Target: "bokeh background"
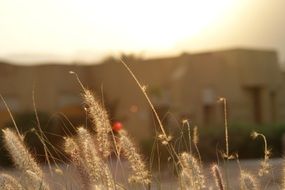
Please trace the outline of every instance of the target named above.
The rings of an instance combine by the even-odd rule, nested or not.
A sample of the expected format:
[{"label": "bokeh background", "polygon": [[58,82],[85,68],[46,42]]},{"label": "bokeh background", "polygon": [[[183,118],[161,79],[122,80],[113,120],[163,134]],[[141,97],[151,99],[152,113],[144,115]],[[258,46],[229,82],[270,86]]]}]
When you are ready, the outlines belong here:
[{"label": "bokeh background", "polygon": [[[45,161],[43,145],[35,132],[38,126],[35,110],[38,114],[41,127],[50,141],[54,156],[59,159],[65,159],[65,155],[60,154],[63,136],[74,134],[74,128],[81,124],[90,126],[90,122],[86,116],[81,95],[82,89],[74,75],[70,75],[69,71],[76,72],[84,86],[94,91],[97,98],[103,102],[109,113],[111,123],[119,121],[131,134],[147,158],[157,137],[157,123],[149,106],[138,86],[121,62],[126,62],[145,88],[169,134],[173,135],[176,149],[181,150],[187,149],[187,128],[182,121],[188,120],[191,128],[198,126],[200,135],[199,148],[204,162],[215,160],[224,148],[224,105],[217,100],[223,96],[227,101],[227,119],[229,126],[231,152],[238,153],[240,159],[257,158],[263,157],[263,145],[261,139],[253,141],[249,134],[254,130],[265,135],[272,150],[272,157],[281,157],[284,149],[283,135],[285,128],[285,83],[284,72],[285,50],[285,1],[254,0],[250,1],[241,0],[159,1],[132,1],[128,0],[118,1],[64,0],[60,1],[52,0],[0,0],[0,92],[4,101],[0,101],[0,127],[15,127],[7,110],[8,106],[21,132],[26,135],[26,140],[39,160]],[[0,162],[2,166],[9,165],[9,159],[2,144]],[[167,155],[160,158],[167,161]]]}]

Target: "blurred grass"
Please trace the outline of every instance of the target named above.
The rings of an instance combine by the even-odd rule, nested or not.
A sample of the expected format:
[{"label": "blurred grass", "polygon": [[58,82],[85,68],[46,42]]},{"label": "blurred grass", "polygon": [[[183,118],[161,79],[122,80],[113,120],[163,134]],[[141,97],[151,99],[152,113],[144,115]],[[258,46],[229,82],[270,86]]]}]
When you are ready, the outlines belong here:
[{"label": "blurred grass", "polygon": [[[261,138],[258,138],[254,140],[250,137],[252,131],[256,131],[265,135],[270,149],[272,154],[271,157],[282,157],[283,152],[282,141],[282,137],[285,133],[285,124],[275,124],[259,125],[237,124],[230,124],[229,127],[229,141],[230,153],[233,154],[238,153],[240,159],[262,158],[264,150],[264,144]],[[213,127],[199,127],[199,140],[198,147],[201,154],[202,161],[205,162],[218,161],[221,155],[221,151],[225,150],[224,126],[217,126]],[[189,142],[187,128],[185,128],[174,131],[173,137],[175,137],[176,147],[177,153],[185,150],[189,150],[189,145],[186,146],[184,142]],[[145,155],[149,156],[151,152],[150,150],[156,142],[152,139],[143,142],[141,145],[142,150]],[[165,163],[168,159],[167,154],[168,156],[167,150],[160,146],[159,150],[160,158],[161,163]],[[196,153],[194,147],[192,142],[192,150],[195,155]],[[158,152],[154,147],[155,151]],[[190,128],[193,130],[193,127]],[[180,135],[183,134],[183,137]]]}]

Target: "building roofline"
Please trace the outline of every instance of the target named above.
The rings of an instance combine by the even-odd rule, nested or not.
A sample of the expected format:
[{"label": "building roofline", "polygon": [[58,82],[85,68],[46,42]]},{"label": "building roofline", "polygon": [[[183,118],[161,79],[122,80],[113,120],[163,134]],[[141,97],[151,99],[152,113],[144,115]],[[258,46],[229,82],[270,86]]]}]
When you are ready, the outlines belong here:
[{"label": "building roofline", "polygon": [[[178,58],[180,58],[184,56],[197,56],[205,54],[225,53],[232,52],[259,52],[276,53],[277,55],[277,51],[274,49],[268,48],[242,47],[234,47],[230,48],[226,48],[220,49],[210,50],[195,52],[188,52],[186,51],[176,55],[167,56],[160,56],[148,58],[144,58],[138,60],[140,61],[145,62],[147,62],[170,60],[174,60]],[[21,66],[25,67],[34,66],[60,66],[64,65],[69,66],[90,66],[99,65],[103,63],[105,62],[103,61],[96,61],[88,63],[73,61],[68,62],[58,61],[41,61],[33,63],[23,64],[20,62],[8,60],[9,59],[0,58],[0,64],[4,64],[16,66]]]},{"label": "building roofline", "polygon": [[238,47],[226,48],[211,50],[201,51],[192,53],[188,53],[194,55],[206,54],[215,53],[232,52],[239,52],[243,51],[248,52],[265,52],[278,53],[276,52],[278,51],[273,48],[268,48],[252,47],[240,47],[236,46]]}]

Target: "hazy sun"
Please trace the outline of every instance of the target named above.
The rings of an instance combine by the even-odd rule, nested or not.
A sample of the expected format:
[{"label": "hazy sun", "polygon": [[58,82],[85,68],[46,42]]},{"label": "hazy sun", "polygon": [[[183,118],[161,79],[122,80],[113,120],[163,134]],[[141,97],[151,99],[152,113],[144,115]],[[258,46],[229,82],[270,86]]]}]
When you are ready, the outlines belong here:
[{"label": "hazy sun", "polygon": [[1,53],[18,52],[52,52],[69,55],[80,52],[106,52],[111,53],[121,51],[129,52],[148,51],[163,51],[169,49],[178,41],[191,37],[226,18],[240,0],[140,0],[106,0],[102,1],[96,0],[29,0],[25,1],[17,0],[2,0],[0,4],[0,25],[1,29],[0,38],[2,45]]},{"label": "hazy sun", "polygon": [[223,17],[227,17],[227,14],[231,11],[235,4],[236,0],[175,0],[177,1],[160,0],[152,1],[154,0],[135,1],[131,0],[115,1],[106,0],[108,1],[79,0],[77,1],[73,1],[73,8],[78,10],[78,19],[86,24],[94,25],[99,30],[104,28],[105,33],[111,35],[124,36],[126,46],[130,45],[129,49],[154,48],[166,48],[172,45],[178,40],[194,35],[209,26],[216,23]]}]

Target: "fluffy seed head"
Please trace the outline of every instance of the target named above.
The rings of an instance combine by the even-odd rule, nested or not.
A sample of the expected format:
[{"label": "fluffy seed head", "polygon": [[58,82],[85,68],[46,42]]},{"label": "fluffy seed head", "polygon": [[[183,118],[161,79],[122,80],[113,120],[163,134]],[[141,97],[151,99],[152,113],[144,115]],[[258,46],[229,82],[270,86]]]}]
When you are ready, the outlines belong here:
[{"label": "fluffy seed head", "polygon": [[131,176],[129,177],[129,181],[132,182],[137,183],[148,184],[151,182],[150,177],[149,171],[147,171],[145,164],[142,159],[140,154],[138,153],[136,148],[132,141],[129,138],[126,131],[125,130],[121,130],[119,133],[120,137],[119,136],[120,142],[120,147],[124,154],[128,160],[131,166],[133,172]]},{"label": "fluffy seed head", "polygon": [[193,130],[193,143],[197,145],[199,141],[199,135],[198,128],[196,125]]},{"label": "fluffy seed head", "polygon": [[90,180],[89,175],[88,175],[86,166],[79,152],[80,149],[78,145],[73,138],[67,137],[66,136],[64,146],[65,152],[69,154],[71,157],[72,162],[75,166],[80,175],[81,179],[84,189],[89,189],[90,184]]},{"label": "fluffy seed head", "polygon": [[261,162],[260,164],[260,168],[258,174],[260,176],[262,176],[269,173],[270,167],[269,160],[271,153],[267,146],[267,142],[266,138],[263,134],[255,132],[254,130],[251,135],[254,139],[258,137],[261,137],[263,139],[264,145],[264,158]]},{"label": "fluffy seed head", "polygon": [[259,135],[256,131],[252,131],[251,133],[251,137],[254,139],[256,139],[258,136]]},{"label": "fluffy seed head", "polygon": [[260,189],[259,188],[257,181],[254,176],[247,172],[242,170],[241,173],[240,180],[242,190],[243,189],[256,190]]},{"label": "fluffy seed head", "polygon": [[32,156],[27,149],[23,142],[22,137],[18,137],[18,135],[14,132],[8,128],[3,130],[5,147],[6,147],[10,154],[12,158],[14,163],[18,168],[24,172],[28,171],[29,170],[35,173],[39,178],[43,178],[42,170],[40,168]]},{"label": "fluffy seed head", "polygon": [[211,169],[212,169],[212,173],[214,177],[216,185],[219,190],[224,190],[225,188],[225,187],[222,176],[221,172],[218,166],[219,165],[214,164],[216,165],[213,165]]},{"label": "fluffy seed head", "polygon": [[282,169],[282,189],[285,189],[285,160],[283,160]]},{"label": "fluffy seed head", "polygon": [[45,183],[43,179],[38,176],[37,174],[30,170],[27,170],[25,174],[26,174],[27,178],[28,179],[27,184],[32,184],[30,185],[34,188],[32,189],[48,190],[49,190],[49,186]]},{"label": "fluffy seed head", "polygon": [[182,181],[187,181],[184,183],[192,185],[191,186],[191,188],[199,190],[205,188],[205,178],[200,167],[200,165],[196,158],[194,157],[190,154],[186,152],[184,152],[180,155],[179,159],[182,170],[181,173],[183,177]]},{"label": "fluffy seed head", "polygon": [[163,145],[168,145],[171,140],[172,140],[172,136],[168,135],[167,137],[165,134],[160,134],[159,133],[158,138],[161,142]]},{"label": "fluffy seed head", "polygon": [[110,155],[110,152],[111,144],[109,140],[109,135],[112,129],[110,123],[107,112],[100,103],[96,99],[91,91],[85,89],[83,95],[85,102],[88,107],[87,108],[88,113],[93,122],[95,131],[97,132],[97,137],[98,147],[99,151],[103,154],[104,158]]},{"label": "fluffy seed head", "polygon": [[0,189],[3,190],[24,190],[22,186],[20,185],[16,179],[11,176],[7,174],[2,173],[1,175],[0,173]]},{"label": "fluffy seed head", "polygon": [[80,154],[84,161],[85,167],[92,185],[99,184],[103,182],[106,183],[102,185],[104,185],[109,189],[114,189],[115,186],[112,175],[107,165],[101,158],[99,154],[96,149],[97,149],[93,140],[92,135],[84,128],[79,126],[78,131],[78,142],[77,140],[80,150]]}]

